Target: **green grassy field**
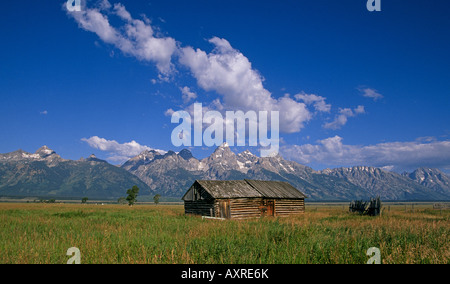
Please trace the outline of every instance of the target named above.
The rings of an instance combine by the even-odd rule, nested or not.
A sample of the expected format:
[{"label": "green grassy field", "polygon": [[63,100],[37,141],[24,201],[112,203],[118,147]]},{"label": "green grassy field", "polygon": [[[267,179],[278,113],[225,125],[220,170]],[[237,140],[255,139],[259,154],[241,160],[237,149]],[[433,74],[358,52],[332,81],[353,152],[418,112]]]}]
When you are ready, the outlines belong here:
[{"label": "green grassy field", "polygon": [[356,216],[345,211],[345,206],[308,205],[304,215],[287,218],[273,218],[233,221],[203,220],[199,217],[185,216],[183,206],[175,205],[140,205],[132,207],[115,205],[39,204],[22,204],[0,203],[0,263],[27,264],[65,264],[70,257],[65,255],[69,247],[80,248],[82,264],[130,264],[137,263],[160,264],[253,264],[354,263],[359,264],[366,263],[369,258],[366,254],[367,248],[376,247],[380,249],[382,263],[450,263],[450,210],[433,210],[431,205],[415,206],[413,214],[402,205],[393,205],[379,217]]}]

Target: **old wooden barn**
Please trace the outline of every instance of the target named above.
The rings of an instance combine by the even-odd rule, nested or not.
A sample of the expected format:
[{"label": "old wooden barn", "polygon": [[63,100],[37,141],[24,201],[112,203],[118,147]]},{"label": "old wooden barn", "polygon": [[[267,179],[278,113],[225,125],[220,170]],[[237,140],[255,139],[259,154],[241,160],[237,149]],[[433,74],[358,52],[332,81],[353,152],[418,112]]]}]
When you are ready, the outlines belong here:
[{"label": "old wooden barn", "polygon": [[212,181],[196,180],[183,197],[185,208],[185,213],[190,214],[231,219],[255,218],[267,216],[287,216],[304,213],[305,209],[305,205],[304,201],[306,196],[287,182],[249,180],[229,181]]}]

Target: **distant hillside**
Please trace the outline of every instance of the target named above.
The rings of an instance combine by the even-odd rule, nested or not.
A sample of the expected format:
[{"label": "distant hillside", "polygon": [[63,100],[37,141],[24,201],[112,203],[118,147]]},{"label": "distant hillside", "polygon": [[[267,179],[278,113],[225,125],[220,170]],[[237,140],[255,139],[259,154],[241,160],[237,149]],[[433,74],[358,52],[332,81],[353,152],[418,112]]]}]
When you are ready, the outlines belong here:
[{"label": "distant hillside", "polygon": [[371,196],[375,196],[379,195],[383,200],[433,200],[450,199],[450,190],[438,190],[425,186],[406,176],[393,172],[386,171],[379,168],[359,166],[359,167],[328,169],[321,172],[324,174],[344,179],[351,183],[366,189]]},{"label": "distant hillside", "polygon": [[65,160],[63,159],[53,151],[44,146],[35,153],[31,154],[21,150],[6,154],[0,154],[0,195],[5,196],[44,196],[67,197],[112,198],[117,198],[126,195],[126,190],[134,185],[138,186],[143,194],[150,194],[151,190],[147,185],[135,176],[120,168],[98,159],[94,156],[77,161]]}]

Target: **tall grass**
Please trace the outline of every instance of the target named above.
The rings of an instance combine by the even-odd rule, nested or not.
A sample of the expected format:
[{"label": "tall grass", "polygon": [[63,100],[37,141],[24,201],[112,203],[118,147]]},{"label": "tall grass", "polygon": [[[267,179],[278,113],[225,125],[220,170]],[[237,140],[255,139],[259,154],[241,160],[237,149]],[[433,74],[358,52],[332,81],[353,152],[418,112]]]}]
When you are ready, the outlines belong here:
[{"label": "tall grass", "polygon": [[69,257],[65,255],[68,248],[77,247],[81,252],[81,262],[87,264],[91,263],[210,264],[260,264],[323,263],[365,263],[369,257],[365,255],[368,248],[377,246],[381,251],[382,263],[450,263],[449,220],[450,213],[446,211],[441,212],[428,209],[418,209],[413,213],[404,213],[402,207],[380,217],[373,217],[354,215],[339,209],[325,208],[315,211],[307,211],[304,215],[288,218],[273,218],[233,221],[213,221],[184,215],[183,206],[117,206],[29,204],[0,204],[0,263],[66,263]]}]

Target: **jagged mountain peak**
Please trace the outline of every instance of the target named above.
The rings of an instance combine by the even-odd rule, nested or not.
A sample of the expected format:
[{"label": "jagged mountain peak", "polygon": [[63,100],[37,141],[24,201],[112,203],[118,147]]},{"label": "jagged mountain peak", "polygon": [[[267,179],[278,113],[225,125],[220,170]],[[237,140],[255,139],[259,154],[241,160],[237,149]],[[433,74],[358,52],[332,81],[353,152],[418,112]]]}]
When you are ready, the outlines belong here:
[{"label": "jagged mountain peak", "polygon": [[248,167],[252,165],[253,164],[257,163],[259,158],[248,150],[244,150],[246,151],[240,153],[237,155],[238,159],[239,162],[245,164],[246,167]]},{"label": "jagged mountain peak", "polygon": [[164,156],[173,156],[177,155],[177,153],[171,150],[167,152]]},{"label": "jagged mountain peak", "polygon": [[331,169],[325,169],[321,171],[320,172],[324,174],[331,175],[350,175],[354,176],[361,175],[374,175],[378,176],[387,175],[397,175],[397,174],[378,167],[368,166],[355,166],[351,167],[343,167]]},{"label": "jagged mountain peak", "polygon": [[380,168],[368,166],[353,166],[351,167],[342,167],[334,169],[334,170],[351,171],[364,171],[368,172],[377,170],[381,170]]},{"label": "jagged mountain peak", "polygon": [[229,148],[229,144],[226,142],[225,142],[218,147],[219,148]]},{"label": "jagged mountain peak", "polygon": [[178,153],[179,156],[186,160],[191,160],[189,159],[194,158],[192,152],[186,149],[184,149]]},{"label": "jagged mountain peak", "polygon": [[163,155],[157,151],[153,150],[145,150],[138,155],[132,158],[125,162],[122,166],[125,169],[129,171],[137,168],[140,166],[145,165],[151,162],[160,157],[163,157]]},{"label": "jagged mountain peak", "polygon": [[407,173],[401,174],[407,177],[424,186],[437,190],[441,191],[441,189],[450,190],[450,177],[441,171],[437,169],[425,168],[419,168],[411,173]]},{"label": "jagged mountain peak", "polygon": [[38,149],[35,153],[36,154],[40,155],[42,157],[46,157],[57,153],[55,151],[51,149],[46,146],[42,146],[42,147]]},{"label": "jagged mountain peak", "polygon": [[11,162],[18,161],[27,162],[44,161],[50,163],[56,163],[64,160],[60,156],[56,154],[56,152],[50,149],[46,145],[37,150],[34,154],[21,150],[21,149],[16,151],[4,154],[0,154],[0,161],[13,161]]},{"label": "jagged mountain peak", "polygon": [[33,159],[37,159],[41,157],[37,154],[32,154],[27,152],[20,149],[21,150],[18,150],[13,152],[2,154],[0,154],[0,161],[15,161]]},{"label": "jagged mountain peak", "polygon": [[436,175],[447,175],[438,169],[423,167],[415,170],[412,174],[419,174]]},{"label": "jagged mountain peak", "polygon": [[384,199],[398,200],[417,199],[427,200],[432,199],[436,200],[449,197],[449,191],[442,191],[442,184],[434,188],[429,184],[431,179],[422,178],[418,177],[413,174],[410,175],[400,174],[393,172],[386,171],[380,168],[367,166],[356,166],[352,167],[347,167],[323,170],[322,173],[331,176],[344,179],[356,185],[366,188],[371,195],[379,195]]},{"label": "jagged mountain peak", "polygon": [[247,149],[247,150],[244,151],[238,154],[238,155],[243,156],[255,156],[252,152]]},{"label": "jagged mountain peak", "polygon": [[217,151],[231,151],[229,144],[226,142],[222,144],[215,149],[215,153]]},{"label": "jagged mountain peak", "polygon": [[231,150],[227,143],[225,143],[220,146],[216,148],[214,152],[207,158],[210,160],[221,159],[225,158],[225,159],[229,158],[236,159],[236,154],[233,152]]},{"label": "jagged mountain peak", "polygon": [[108,163],[104,160],[100,160],[102,159],[97,158],[95,154],[91,154],[88,158],[84,160],[83,158],[82,161],[95,162],[99,162]]},{"label": "jagged mountain peak", "polygon": [[145,150],[138,155],[130,159],[129,161],[142,161],[147,162],[152,160],[159,156],[163,156],[162,154],[154,150]]}]

